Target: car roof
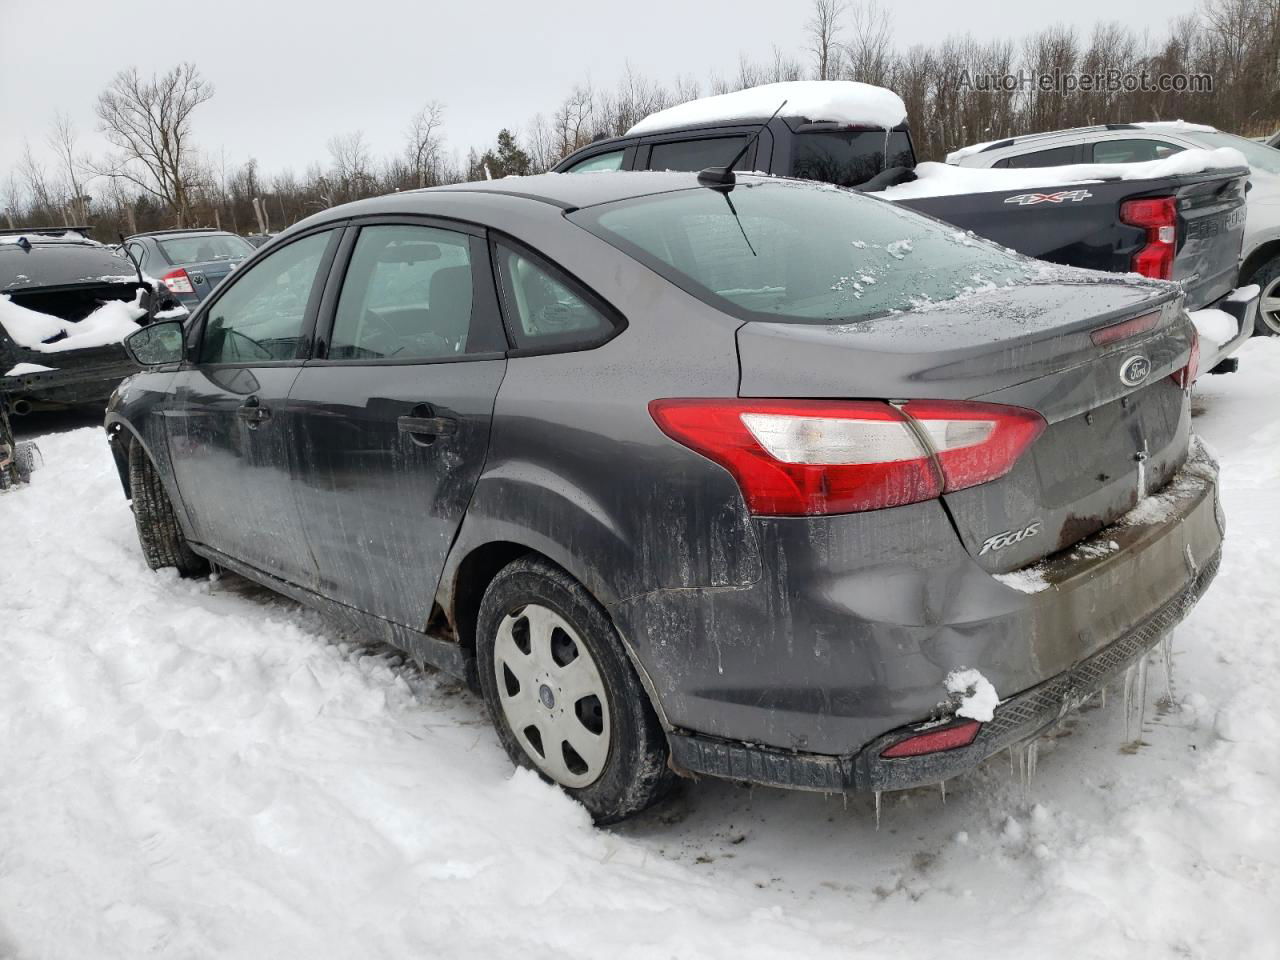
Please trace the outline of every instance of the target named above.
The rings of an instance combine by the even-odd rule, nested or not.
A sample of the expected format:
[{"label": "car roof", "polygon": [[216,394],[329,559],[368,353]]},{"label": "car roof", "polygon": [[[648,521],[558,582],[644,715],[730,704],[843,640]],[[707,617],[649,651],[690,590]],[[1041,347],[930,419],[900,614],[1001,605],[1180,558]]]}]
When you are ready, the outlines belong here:
[{"label": "car roof", "polygon": [[126,240],[138,239],[148,237],[161,238],[179,238],[216,235],[220,236],[235,235],[228,231],[215,228],[176,228],[172,229],[146,231],[129,235]]},{"label": "car roof", "polygon": [[999,156],[1022,153],[1025,147],[1049,148],[1058,145],[1088,142],[1096,137],[1113,135],[1148,138],[1168,138],[1176,140],[1196,131],[1179,127],[1175,124],[1161,125],[1157,124],[1113,123],[1072,128],[1021,135],[992,142],[982,149],[966,155],[966,157],[977,156]]}]

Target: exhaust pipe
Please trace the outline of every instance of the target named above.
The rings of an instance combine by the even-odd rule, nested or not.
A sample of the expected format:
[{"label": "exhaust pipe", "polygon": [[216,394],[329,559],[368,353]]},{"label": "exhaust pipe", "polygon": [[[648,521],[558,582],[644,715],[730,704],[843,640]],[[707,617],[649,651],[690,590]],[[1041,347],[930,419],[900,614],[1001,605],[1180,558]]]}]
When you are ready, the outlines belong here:
[{"label": "exhaust pipe", "polygon": [[32,406],[29,400],[24,399],[20,399],[12,403],[11,411],[14,415],[21,416],[29,414],[32,410]]}]

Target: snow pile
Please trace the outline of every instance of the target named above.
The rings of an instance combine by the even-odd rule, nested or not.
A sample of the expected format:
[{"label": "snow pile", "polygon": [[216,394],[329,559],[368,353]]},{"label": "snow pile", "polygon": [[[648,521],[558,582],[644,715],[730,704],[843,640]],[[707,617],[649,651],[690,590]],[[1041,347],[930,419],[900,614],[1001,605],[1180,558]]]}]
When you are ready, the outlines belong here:
[{"label": "snow pile", "polygon": [[1218,132],[1216,127],[1207,125],[1187,122],[1179,119],[1171,121],[1147,121],[1133,123],[1136,127],[1158,131],[1163,130],[1177,132],[1194,132],[1211,133]]},{"label": "snow pile", "polygon": [[1214,149],[1189,149],[1159,160],[1122,164],[1084,164],[1022,169],[960,167],[944,163],[924,162],[915,167],[916,180],[887,188],[877,195],[895,201],[927,197],[1011,191],[1089,183],[1105,180],[1139,180],[1198,173],[1209,170],[1248,167],[1245,157],[1235,148],[1223,147]]},{"label": "snow pile", "polygon": [[830,121],[846,125],[891,128],[905,122],[907,109],[898,95],[884,88],[854,81],[818,81],[814,80],[772,83],[724,94],[696,99],[650,114],[628,130],[628,136],[706,123],[768,118],[786,100],[781,116],[792,118],[802,117],[814,122]]},{"label": "snow pile", "polygon": [[1231,341],[1240,333],[1239,324],[1236,318],[1230,314],[1218,309],[1202,309],[1195,311],[1191,311],[1189,315],[1200,337],[1221,346]]},{"label": "snow pile", "polygon": [[970,668],[954,671],[948,675],[945,682],[946,690],[956,698],[958,703],[955,710],[957,716],[976,720],[980,722],[990,722],[993,718],[995,708],[999,706],[1000,700],[993,685],[979,670]]},{"label": "snow pile", "polygon": [[1220,450],[1228,532],[1219,579],[1176,636],[1172,698],[1162,677],[1152,681],[1140,742],[1126,746],[1118,683],[1039,744],[1034,782],[1024,789],[1003,753],[974,774],[948,782],[945,806],[937,789],[885,795],[879,832],[871,799],[745,788],[706,777],[631,825],[596,831],[574,802],[526,772],[513,774],[478,700],[457,685],[422,676],[385,652],[361,647],[301,609],[236,579],[188,582],[146,570],[100,427],[41,437],[47,465],[30,486],[0,497],[8,562],[0,563],[4,665],[0,672],[0,956],[17,958],[270,957],[342,958],[437,957],[466,960],[688,957],[763,960],[780,957],[1027,958],[1041,960],[1192,957],[1273,960],[1280,931],[1280,663],[1280,598],[1269,575],[1280,536],[1280,419],[1268,416],[1280,377],[1280,339],[1252,338],[1239,373],[1200,382],[1196,426]]},{"label": "snow pile", "polygon": [[44,372],[51,372],[56,369],[49,367],[31,363],[18,363],[4,374],[4,376],[19,376],[29,374]]},{"label": "snow pile", "polygon": [[[15,304],[8,295],[0,294],[0,325],[17,345],[42,353],[56,353],[117,343],[141,327],[134,321],[146,315],[146,308],[141,305],[143,291],[139,290],[133,301],[107,301],[82,320],[75,323]],[[65,337],[52,343],[43,342],[65,332]]]}]

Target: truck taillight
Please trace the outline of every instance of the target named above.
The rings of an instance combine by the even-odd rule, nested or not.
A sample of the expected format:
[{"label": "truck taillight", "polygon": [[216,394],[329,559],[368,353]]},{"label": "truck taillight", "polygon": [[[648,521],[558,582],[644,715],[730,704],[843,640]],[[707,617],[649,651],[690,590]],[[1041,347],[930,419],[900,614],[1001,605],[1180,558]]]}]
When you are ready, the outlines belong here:
[{"label": "truck taillight", "polygon": [[1131,267],[1134,272],[1153,278],[1167,280],[1172,279],[1172,269],[1176,250],[1177,228],[1176,203],[1174,197],[1156,197],[1128,200],[1121,203],[1120,216],[1122,223],[1144,228],[1146,232],[1146,244],[1131,258]]},{"label": "truck taillight", "polygon": [[184,269],[178,268],[165,274],[161,279],[170,292],[176,294],[194,294],[194,288],[188,275]]},{"label": "truck taillight", "polygon": [[654,400],[648,407],[655,422],[666,435],[727,469],[736,479],[752,514],[784,516],[837,514],[873,510],[936,498],[943,493],[983,483],[1006,474],[1045,427],[1045,421],[1034,411],[1001,405],[951,401],[912,401],[900,406],[877,401],[762,400],[693,398]]}]

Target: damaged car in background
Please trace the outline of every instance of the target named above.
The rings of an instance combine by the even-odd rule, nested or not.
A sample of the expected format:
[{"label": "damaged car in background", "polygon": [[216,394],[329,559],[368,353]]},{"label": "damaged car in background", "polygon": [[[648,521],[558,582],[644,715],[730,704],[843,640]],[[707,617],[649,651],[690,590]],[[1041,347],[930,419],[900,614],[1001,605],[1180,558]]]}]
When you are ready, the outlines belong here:
[{"label": "damaged car in background", "polygon": [[710,775],[804,790],[878,792],[939,783],[1040,734],[1114,679],[1133,675],[1214,580],[1224,534],[1215,463],[1191,433],[1190,390],[1197,364],[1193,329],[1178,285],[1043,264],[872,196],[819,184],[721,170],[710,175],[651,173],[514,178],[402,193],[334,208],[295,225],[222,283],[184,325],[159,322],[126,341],[146,370],[122,384],[107,408],[106,433],[148,564],[197,577],[214,565],[246,576],[467,680],[482,692],[499,739],[513,760],[561,786],[604,823],[651,805],[681,776]]},{"label": "damaged car in background", "polygon": [[166,289],[144,275],[127,258],[90,239],[88,226],[46,229],[0,229],[0,478],[10,483],[26,478],[31,458],[18,457],[8,418],[37,409],[59,409],[83,404],[104,403],[120,380],[138,370],[119,341],[154,320],[185,317],[188,313]]}]

